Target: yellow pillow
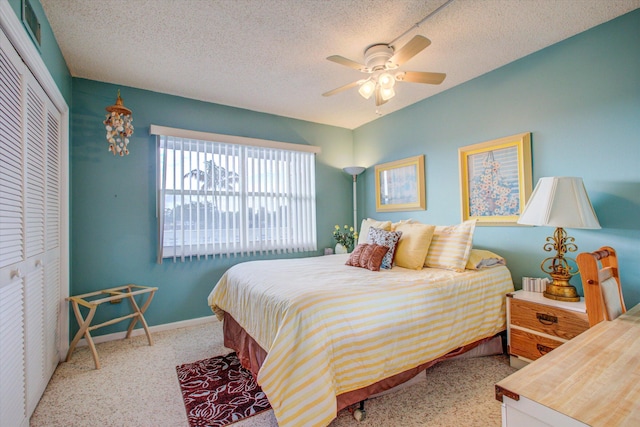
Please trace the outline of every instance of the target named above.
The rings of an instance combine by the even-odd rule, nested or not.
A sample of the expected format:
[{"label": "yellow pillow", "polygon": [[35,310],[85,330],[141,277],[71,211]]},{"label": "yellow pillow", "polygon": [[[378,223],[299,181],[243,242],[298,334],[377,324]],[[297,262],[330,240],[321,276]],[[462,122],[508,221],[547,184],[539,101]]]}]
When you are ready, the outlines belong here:
[{"label": "yellow pillow", "polygon": [[418,223],[402,223],[396,226],[395,231],[401,231],[402,235],[397,245],[395,257],[395,265],[410,269],[419,270],[423,267],[436,226]]},{"label": "yellow pillow", "polygon": [[396,231],[397,227],[403,224],[406,224],[419,223],[419,222],[412,219],[408,219],[404,220],[401,220],[397,222],[391,224],[391,231]]},{"label": "yellow pillow", "polygon": [[362,221],[358,238],[358,244],[367,243],[371,243],[368,240],[369,228],[373,227],[376,228],[382,229],[386,231],[391,231],[391,221],[379,221],[369,218]]},{"label": "yellow pillow", "polygon": [[477,270],[496,266],[501,265],[506,265],[505,259],[499,255],[487,250],[476,249],[472,249],[468,260],[465,268],[471,270]]},{"label": "yellow pillow", "polygon": [[466,264],[471,252],[473,236],[476,224],[476,220],[469,220],[460,224],[449,226],[436,226],[426,259],[425,265],[429,267],[447,269],[457,271],[464,271]]}]

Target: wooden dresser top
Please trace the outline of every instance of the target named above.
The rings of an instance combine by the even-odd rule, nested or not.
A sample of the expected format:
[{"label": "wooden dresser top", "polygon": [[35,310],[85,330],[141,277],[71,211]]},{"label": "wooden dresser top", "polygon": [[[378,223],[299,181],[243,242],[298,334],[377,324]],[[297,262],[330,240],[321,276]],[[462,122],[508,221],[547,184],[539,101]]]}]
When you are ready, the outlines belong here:
[{"label": "wooden dresser top", "polygon": [[563,345],[501,381],[495,386],[510,396],[523,396],[593,427],[600,426],[640,426],[640,303],[626,313],[613,321],[604,321],[589,329]]}]

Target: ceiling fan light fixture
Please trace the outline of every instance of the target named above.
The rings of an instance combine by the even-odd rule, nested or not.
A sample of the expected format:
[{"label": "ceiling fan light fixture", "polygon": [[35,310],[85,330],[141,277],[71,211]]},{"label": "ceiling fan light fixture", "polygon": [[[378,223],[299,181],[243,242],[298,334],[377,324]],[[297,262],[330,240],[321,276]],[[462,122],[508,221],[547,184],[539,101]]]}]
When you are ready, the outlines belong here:
[{"label": "ceiling fan light fixture", "polygon": [[386,101],[394,97],[395,96],[395,92],[393,88],[386,88],[380,87],[380,95],[382,99],[382,100]]},{"label": "ceiling fan light fixture", "polygon": [[375,91],[376,85],[372,80],[366,80],[360,87],[358,90],[361,96],[366,99],[369,99]]},{"label": "ceiling fan light fixture", "polygon": [[378,82],[383,89],[392,89],[395,84],[395,80],[393,76],[391,74],[384,72],[386,73],[381,73],[378,77]]}]

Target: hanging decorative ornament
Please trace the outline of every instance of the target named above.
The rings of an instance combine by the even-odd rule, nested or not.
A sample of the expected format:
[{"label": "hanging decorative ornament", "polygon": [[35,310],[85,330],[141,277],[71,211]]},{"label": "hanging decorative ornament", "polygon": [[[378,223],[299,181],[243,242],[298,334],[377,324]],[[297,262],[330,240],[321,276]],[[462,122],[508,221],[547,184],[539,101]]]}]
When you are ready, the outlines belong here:
[{"label": "hanging decorative ornament", "polygon": [[120,90],[118,90],[116,104],[105,108],[108,113],[105,120],[103,122],[107,131],[106,138],[109,144],[109,149],[114,155],[118,154],[122,156],[130,154],[128,148],[129,139],[133,133],[134,128],[132,124],[132,112],[123,105],[122,99],[120,96]]}]

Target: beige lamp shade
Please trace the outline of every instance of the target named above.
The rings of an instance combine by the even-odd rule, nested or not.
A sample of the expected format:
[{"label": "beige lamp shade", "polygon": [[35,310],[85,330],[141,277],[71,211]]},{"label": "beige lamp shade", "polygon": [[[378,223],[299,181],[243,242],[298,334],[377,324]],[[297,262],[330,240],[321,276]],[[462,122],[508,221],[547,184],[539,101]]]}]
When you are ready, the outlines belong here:
[{"label": "beige lamp shade", "polygon": [[518,224],[567,228],[600,229],[601,228],[584,186],[582,178],[576,177],[542,177],[538,182],[518,221]]}]

